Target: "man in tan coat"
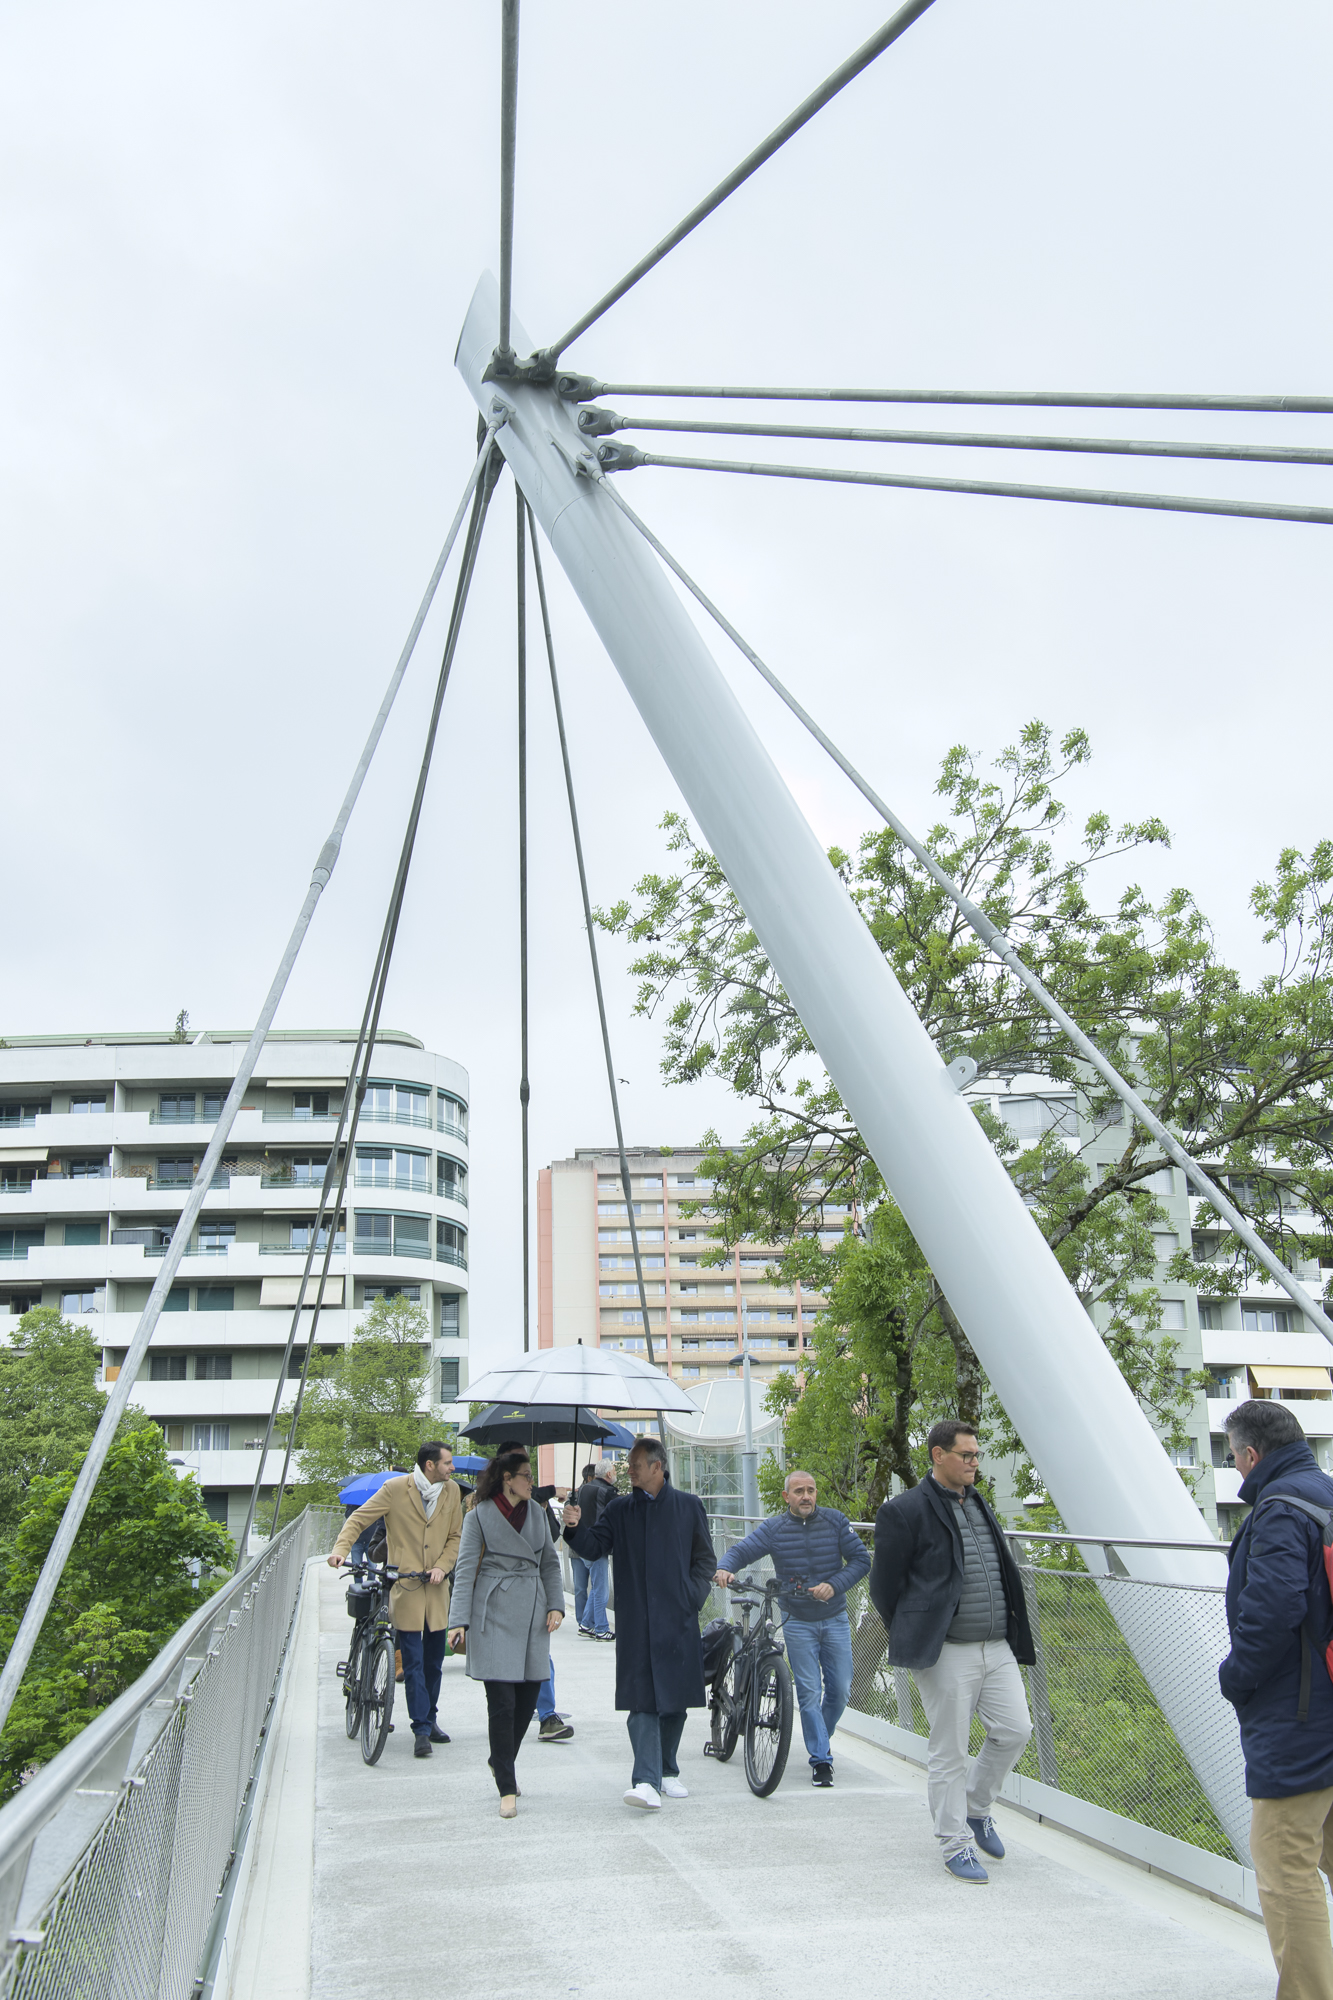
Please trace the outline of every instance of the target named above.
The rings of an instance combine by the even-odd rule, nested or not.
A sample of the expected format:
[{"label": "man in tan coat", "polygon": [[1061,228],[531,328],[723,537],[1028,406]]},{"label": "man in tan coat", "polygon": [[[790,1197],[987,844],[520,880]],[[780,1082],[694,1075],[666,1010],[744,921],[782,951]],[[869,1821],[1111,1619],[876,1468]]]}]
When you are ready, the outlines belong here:
[{"label": "man in tan coat", "polygon": [[406,1578],[392,1588],[391,1603],[396,1645],[401,1653],[405,1691],[417,1757],[430,1757],[433,1744],[451,1740],[437,1725],[437,1706],[447,1642],[449,1590],[446,1580],[457,1562],[463,1520],[460,1491],[452,1479],[453,1459],[450,1446],[437,1440],[421,1446],[413,1473],[387,1480],[373,1497],[347,1518],[328,1561],[333,1568],[341,1566],[358,1535],[377,1520],[385,1520],[388,1563],[405,1572],[424,1572],[426,1578]]}]

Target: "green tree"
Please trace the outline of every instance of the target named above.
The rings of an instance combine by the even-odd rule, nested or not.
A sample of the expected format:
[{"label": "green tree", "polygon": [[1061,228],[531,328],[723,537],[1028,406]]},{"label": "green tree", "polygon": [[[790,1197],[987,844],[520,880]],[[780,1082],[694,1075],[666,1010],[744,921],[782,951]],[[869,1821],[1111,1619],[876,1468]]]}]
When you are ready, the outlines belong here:
[{"label": "green tree", "polygon": [[[53,1756],[137,1677],[210,1589],[212,1568],[229,1564],[233,1548],[225,1530],[210,1520],[194,1480],[177,1480],[168,1462],[162,1430],[146,1420],[118,1435],[109,1452],[25,1677],[0,1739],[0,1797],[15,1790],[27,1770]],[[7,1652],[70,1497],[76,1473],[32,1479],[24,1512],[0,1557],[0,1651]]]},{"label": "green tree", "polygon": [[33,1480],[76,1469],[87,1450],[108,1399],[94,1384],[101,1361],[100,1350],[87,1328],[64,1319],[55,1308],[30,1309],[15,1322],[7,1345],[0,1345],[0,1536],[6,1535],[16,1526]]},{"label": "green tree", "polygon": [[376,1298],[351,1343],[330,1356],[312,1356],[308,1384],[295,1435],[302,1489],[307,1498],[331,1498],[351,1474],[411,1466],[420,1445],[439,1431],[429,1412],[430,1325],[426,1309],[401,1295]]},{"label": "green tree", "polygon": [[[1194,1153],[1227,1179],[1232,1196],[1283,1256],[1333,1260],[1333,931],[1327,901],[1333,842],[1280,854],[1274,877],[1251,893],[1268,969],[1251,985],[1220,959],[1206,918],[1183,887],[1155,902],[1137,885],[1099,901],[1096,871],[1170,838],[1159,818],[1116,824],[1100,810],[1074,831],[1057,794],[1063,780],[1092,756],[1086,735],[1074,730],[1059,743],[1036,721],[984,771],[964,746],[944,757],[936,790],[943,807],[926,840],[937,860],[1018,946],[1028,963]],[[854,1203],[862,1216],[890,1207],[877,1169],[718,865],[677,814],[666,817],[671,871],[648,876],[598,921],[637,945],[638,1012],[664,1018],[664,1074],[672,1083],[719,1077],[758,1112],[741,1148],[724,1150],[709,1133],[710,1214],[723,1239],[796,1243],[783,1265],[829,1285],[831,1344],[818,1345],[806,1373],[806,1395],[830,1400],[829,1427],[850,1436],[847,1379],[866,1376],[858,1451],[867,1496],[882,1484],[885,1465],[905,1480],[901,1410],[914,1451],[936,1403],[941,1356],[953,1373],[944,1402],[992,1428],[994,1444],[1017,1456],[1020,1491],[1035,1477],[932,1273],[924,1284],[910,1256],[888,1261],[877,1230],[820,1264],[815,1239],[826,1202]],[[867,832],[853,856],[834,848],[828,856],[945,1060],[968,1054],[987,1078],[1075,1088],[1081,1110],[1101,1135],[1114,1131],[1119,1157],[1095,1174],[1057,1130],[1026,1146],[982,1108],[977,1114],[1079,1296],[1100,1310],[1102,1337],[1168,1443],[1179,1443],[1198,1382],[1179,1378],[1173,1341],[1161,1335],[1151,1225],[1163,1216],[1148,1184],[1166,1161],[1153,1140],[1076,1057],[1035,1001],[984,949],[948,897],[889,830]],[[1236,1292],[1251,1274],[1244,1248],[1205,1211],[1191,1250],[1179,1252],[1170,1274],[1197,1285],[1203,1260],[1211,1292]]]}]

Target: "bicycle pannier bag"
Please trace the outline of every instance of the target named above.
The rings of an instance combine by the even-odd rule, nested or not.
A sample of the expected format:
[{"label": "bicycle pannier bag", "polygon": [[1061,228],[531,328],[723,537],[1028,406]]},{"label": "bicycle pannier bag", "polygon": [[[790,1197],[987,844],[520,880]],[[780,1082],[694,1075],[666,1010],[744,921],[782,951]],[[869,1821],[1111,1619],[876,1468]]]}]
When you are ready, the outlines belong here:
[{"label": "bicycle pannier bag", "polygon": [[733,1649],[733,1627],[726,1619],[717,1618],[710,1621],[703,1629],[702,1636],[705,1682],[711,1684],[731,1658]]},{"label": "bicycle pannier bag", "polygon": [[374,1601],[374,1591],[367,1583],[354,1581],[349,1587],[346,1594],[347,1612],[352,1618],[358,1620],[369,1615]]}]

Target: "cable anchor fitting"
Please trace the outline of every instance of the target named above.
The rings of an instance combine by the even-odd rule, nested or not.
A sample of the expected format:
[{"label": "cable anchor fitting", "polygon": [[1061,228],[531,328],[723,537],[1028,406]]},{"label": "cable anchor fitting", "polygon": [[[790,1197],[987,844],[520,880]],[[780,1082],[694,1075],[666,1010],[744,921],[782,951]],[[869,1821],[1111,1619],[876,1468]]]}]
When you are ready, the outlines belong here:
[{"label": "cable anchor fitting", "polygon": [[604,436],[620,430],[624,421],[619,414],[609,409],[593,407],[584,407],[579,410],[577,418],[578,429],[584,436]]},{"label": "cable anchor fitting", "polygon": [[612,472],[633,469],[648,462],[647,455],[634,446],[616,442],[604,442],[597,447],[596,454],[597,461],[603,472]]}]

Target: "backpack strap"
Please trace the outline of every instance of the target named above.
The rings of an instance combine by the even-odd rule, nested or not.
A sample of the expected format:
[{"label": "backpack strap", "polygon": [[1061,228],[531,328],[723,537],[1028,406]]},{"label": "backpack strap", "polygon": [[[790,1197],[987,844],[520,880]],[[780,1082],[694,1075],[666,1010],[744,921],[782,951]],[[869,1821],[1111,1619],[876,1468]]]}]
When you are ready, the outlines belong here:
[{"label": "backpack strap", "polygon": [[[1304,1724],[1308,1719],[1311,1690],[1311,1658],[1318,1650],[1314,1633],[1308,1616],[1300,1627],[1301,1649],[1301,1667],[1297,1719]],[[1264,1492],[1257,1501],[1255,1511],[1268,1500],[1285,1502],[1310,1517],[1324,1533],[1328,1529],[1333,1513],[1296,1495]]]}]

